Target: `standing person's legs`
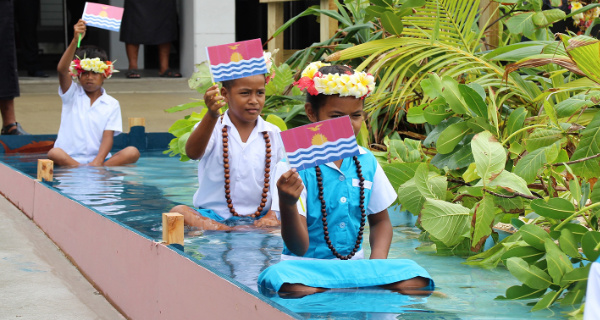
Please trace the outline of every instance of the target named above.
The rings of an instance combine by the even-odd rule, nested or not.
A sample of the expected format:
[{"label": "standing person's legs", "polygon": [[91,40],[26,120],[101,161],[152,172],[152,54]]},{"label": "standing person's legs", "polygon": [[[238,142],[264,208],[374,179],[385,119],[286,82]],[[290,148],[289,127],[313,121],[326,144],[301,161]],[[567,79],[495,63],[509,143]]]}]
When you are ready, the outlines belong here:
[{"label": "standing person's legs", "polygon": [[21,45],[23,61],[29,76],[38,77],[48,77],[48,74],[40,70],[39,61],[39,48],[37,32],[40,8],[40,0],[20,0],[14,2],[15,8],[15,15],[18,28],[19,42]]},{"label": "standing person's legs", "polygon": [[14,99],[0,99],[0,113],[2,117],[2,128],[0,134],[7,135],[23,135],[27,134],[16,121],[14,106]]},{"label": "standing person's legs", "polygon": [[129,65],[128,70],[125,74],[127,78],[140,78],[141,76],[139,73],[138,68],[139,44],[136,44],[126,43],[126,52],[128,59]]},{"label": "standing person's legs", "polygon": [[169,68],[169,58],[171,47],[171,42],[166,42],[168,43],[158,44],[159,62],[160,69],[158,74],[162,77],[178,78],[183,76],[179,73],[174,71]]}]

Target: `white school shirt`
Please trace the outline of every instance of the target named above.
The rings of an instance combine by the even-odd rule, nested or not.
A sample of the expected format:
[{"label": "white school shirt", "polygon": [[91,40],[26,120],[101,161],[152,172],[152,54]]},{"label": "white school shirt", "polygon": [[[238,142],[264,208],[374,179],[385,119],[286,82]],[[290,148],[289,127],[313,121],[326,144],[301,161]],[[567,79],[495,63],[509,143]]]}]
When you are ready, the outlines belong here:
[{"label": "white school shirt", "polygon": [[[245,143],[241,139],[238,131],[231,121],[226,111],[222,123],[219,119],[212,133],[204,154],[199,160],[198,169],[198,176],[199,186],[193,198],[194,207],[199,208],[210,209],[225,219],[232,217],[225,198],[223,156],[222,129],[225,125],[228,129],[228,139],[230,174],[230,192],[232,203],[238,214],[243,215],[254,214],[261,202],[264,185],[265,173],[265,143],[262,132],[269,132],[271,147],[271,159],[270,186],[274,186],[273,174],[276,164],[283,158],[284,152],[278,135],[280,131],[278,127],[265,121],[259,115],[256,125]],[[271,192],[269,192],[265,208],[269,208],[271,203]]]},{"label": "white school shirt", "polygon": [[115,136],[122,132],[122,121],[119,101],[107,94],[103,87],[102,90],[102,95],[90,106],[91,101],[82,87],[74,80],[69,88],[64,94],[59,86],[58,92],[62,102],[61,120],[58,135],[54,146],[62,149],[70,156],[79,163],[84,164],[91,162],[97,156],[101,143],[104,130],[113,130]]},{"label": "white school shirt", "polygon": [[[379,163],[376,163],[376,168],[372,181],[364,180],[364,188],[371,189],[370,198],[366,211],[367,215],[378,213],[388,208],[397,198],[397,194]],[[273,198],[271,209],[276,212],[278,219],[280,218],[279,200],[276,183],[280,176],[289,170],[288,162],[282,161],[277,164],[275,171],[274,182],[272,190]],[[297,204],[298,213],[306,218],[306,199],[307,195],[306,188],[303,183],[304,188],[301,193],[300,198]],[[295,256],[282,254],[280,260],[314,260],[317,258]],[[364,259],[364,251],[362,248],[350,259]],[[343,172],[332,162],[324,164],[339,172],[343,175]],[[359,153],[362,155],[368,152],[359,146]],[[358,181],[352,181],[353,186],[358,187]]]}]

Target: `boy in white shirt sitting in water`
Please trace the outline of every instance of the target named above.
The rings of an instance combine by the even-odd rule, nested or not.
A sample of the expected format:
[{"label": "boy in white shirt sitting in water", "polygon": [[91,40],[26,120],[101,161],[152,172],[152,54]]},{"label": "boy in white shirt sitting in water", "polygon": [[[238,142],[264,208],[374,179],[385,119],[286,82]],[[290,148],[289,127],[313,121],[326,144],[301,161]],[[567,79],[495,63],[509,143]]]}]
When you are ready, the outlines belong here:
[{"label": "boy in white shirt sitting in water", "polygon": [[[260,117],[265,101],[265,75],[260,74],[232,80],[224,81],[221,90],[215,84],[206,91],[204,98],[208,111],[192,133],[186,143],[186,153],[189,158],[199,160],[198,171],[199,187],[193,198],[193,204],[196,209],[183,205],[176,206],[170,211],[184,214],[184,223],[205,230],[232,230],[222,222],[234,216],[249,216],[256,219],[253,224],[258,227],[278,226],[279,222],[274,212],[268,210],[271,206],[271,196],[270,192],[272,169],[283,157],[283,150],[278,137],[279,128],[265,121]],[[219,111],[226,103],[230,107],[222,116]]]},{"label": "boy in white shirt sitting in water", "polygon": [[[104,80],[112,75],[113,67],[106,54],[103,50],[96,48],[80,49],[76,52],[79,35],[85,36],[86,26],[82,19],[74,27],[74,38],[62,56],[57,67],[59,82],[59,94],[63,102],[59,132],[53,149],[48,152],[48,157],[57,165],[77,166],[86,164],[92,166],[117,166],[136,162],[140,155],[137,148],[130,146],[118,152],[111,157],[110,152],[113,145],[113,137],[121,133],[122,129],[122,122],[120,106],[118,101],[107,94],[102,87]],[[72,77],[78,79],[79,83],[73,81]]]}]

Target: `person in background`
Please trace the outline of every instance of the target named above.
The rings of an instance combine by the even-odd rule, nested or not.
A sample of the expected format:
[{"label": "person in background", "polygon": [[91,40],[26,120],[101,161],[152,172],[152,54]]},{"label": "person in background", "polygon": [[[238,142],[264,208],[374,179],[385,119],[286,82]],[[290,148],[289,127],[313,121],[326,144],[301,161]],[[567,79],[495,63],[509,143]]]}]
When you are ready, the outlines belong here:
[{"label": "person in background", "polygon": [[22,65],[26,66],[28,76],[33,77],[48,77],[48,74],[41,70],[39,59],[38,28],[40,13],[40,0],[19,0],[15,2],[15,15],[18,28],[18,37],[21,50],[21,56],[23,60]]},{"label": "person in background", "polygon": [[0,0],[0,31],[0,62],[0,90],[0,111],[2,118],[2,127],[0,133],[3,135],[20,135],[27,134],[16,120],[14,105],[14,98],[20,96],[20,92],[18,80],[16,57],[14,22],[14,11],[13,0]]},{"label": "person in background", "polygon": [[176,0],[126,0],[124,4],[124,11],[121,26],[120,40],[126,44],[126,51],[129,62],[129,66],[128,70],[125,74],[127,78],[134,79],[141,77],[138,68],[138,57],[140,45],[158,45],[159,67],[159,77],[180,78],[182,75],[169,67],[169,56],[171,49],[171,43],[178,39],[178,22]]}]

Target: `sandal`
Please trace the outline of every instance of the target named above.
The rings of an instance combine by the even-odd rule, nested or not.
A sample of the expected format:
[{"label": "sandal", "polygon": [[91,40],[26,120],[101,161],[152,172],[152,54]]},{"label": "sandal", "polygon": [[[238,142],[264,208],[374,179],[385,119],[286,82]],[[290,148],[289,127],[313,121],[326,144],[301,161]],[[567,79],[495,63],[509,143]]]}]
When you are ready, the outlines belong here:
[{"label": "sandal", "polygon": [[167,69],[166,71],[161,74],[159,72],[159,76],[161,77],[174,78],[181,78],[182,76],[180,73],[176,72],[175,71],[171,69]]},{"label": "sandal", "polygon": [[[30,134],[25,131],[24,131],[19,123],[15,122],[7,125],[3,127],[2,128],[0,132],[1,135],[28,135]],[[17,127],[15,128],[11,130],[12,127]]]},{"label": "sandal", "polygon": [[137,70],[133,69],[129,69],[125,74],[126,78],[133,79],[137,79],[141,78],[141,76]]}]

